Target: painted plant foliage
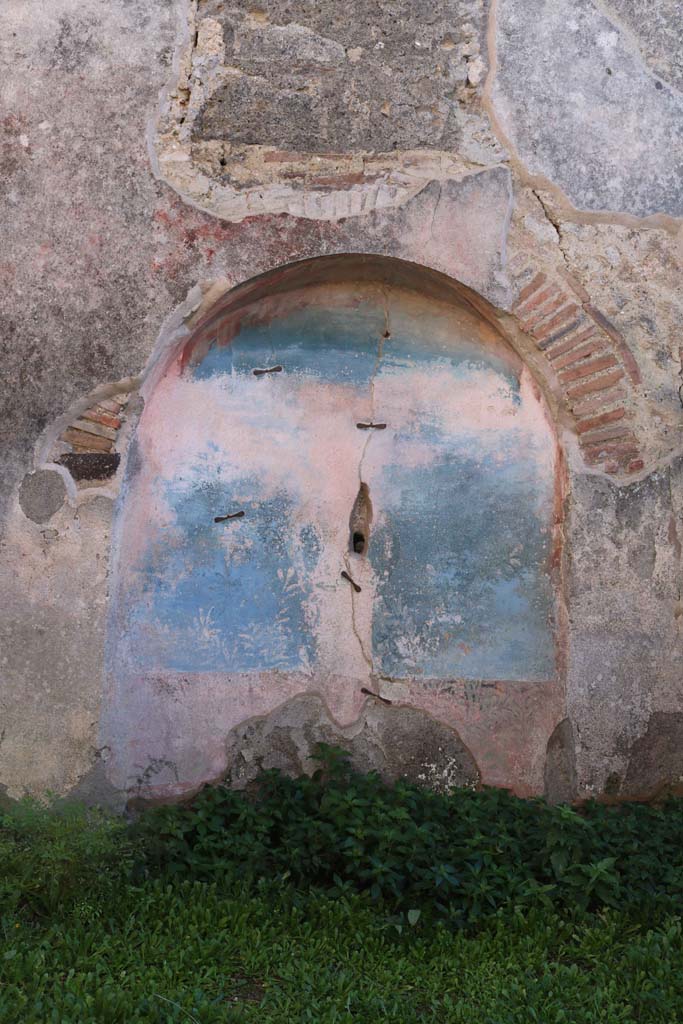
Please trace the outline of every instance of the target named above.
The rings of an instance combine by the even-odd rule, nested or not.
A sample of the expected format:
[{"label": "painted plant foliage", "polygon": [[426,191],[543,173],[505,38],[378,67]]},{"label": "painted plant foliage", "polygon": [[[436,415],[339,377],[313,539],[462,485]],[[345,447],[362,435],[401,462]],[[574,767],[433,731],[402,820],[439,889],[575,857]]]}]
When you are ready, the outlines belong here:
[{"label": "painted plant foliage", "polygon": [[[555,441],[538,395],[516,357],[470,314],[394,288],[348,285],[311,288],[281,300],[275,312],[246,311],[230,339],[173,365],[155,389],[141,418],[120,511],[119,534],[120,561],[110,651],[117,674],[224,674],[293,673],[361,680],[374,674],[399,679],[548,680],[555,674],[554,593],[549,569],[555,492]],[[354,546],[353,514],[364,483],[363,540]]]}]

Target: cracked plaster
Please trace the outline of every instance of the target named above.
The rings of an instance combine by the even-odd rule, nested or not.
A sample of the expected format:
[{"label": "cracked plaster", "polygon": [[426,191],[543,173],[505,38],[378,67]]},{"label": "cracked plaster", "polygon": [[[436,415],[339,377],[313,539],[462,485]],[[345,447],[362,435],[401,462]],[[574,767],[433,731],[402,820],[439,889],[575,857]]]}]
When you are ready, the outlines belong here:
[{"label": "cracked plaster", "polygon": [[589,0],[494,0],[495,75],[490,90],[491,105],[498,122],[528,174],[541,175],[561,188],[573,205],[584,210],[624,213],[641,218],[659,214],[680,218],[683,212],[683,97],[645,65],[629,31],[625,32]]},{"label": "cracked plaster", "polygon": [[[612,484],[598,471],[573,466],[567,537],[571,586],[567,712],[574,726],[577,793],[597,796],[611,786],[636,796],[643,763],[652,789],[679,770],[667,752],[652,775],[657,730],[675,732],[680,701],[681,545],[680,404],[680,157],[680,20],[675,0],[614,0],[574,4],[578,35],[588,32],[579,82],[562,51],[566,33],[559,6],[503,0],[489,6],[489,61],[482,4],[467,7],[468,31],[444,40],[456,74],[454,132],[446,144],[425,135],[417,148],[380,154],[287,153],[287,159],[265,160],[272,146],[239,142],[231,182],[222,183],[228,137],[199,138],[195,126],[208,94],[220,81],[225,40],[208,24],[196,47],[188,46],[187,3],[55,0],[42,8],[12,0],[4,7],[0,54],[11,71],[2,81],[0,203],[8,230],[0,263],[0,317],[5,377],[2,478],[4,544],[0,577],[3,643],[0,688],[0,791],[66,791],[102,768],[96,740],[109,523],[102,505],[74,517],[74,494],[43,528],[27,521],[15,503],[19,482],[47,458],[40,444],[75,402],[101,383],[142,372],[162,320],[196,283],[226,279],[222,288],[290,260],[344,250],[355,236],[343,226],[349,216],[365,226],[355,244],[401,256],[405,218],[386,236],[386,214],[393,209],[425,219],[431,178],[454,185],[491,164],[512,179],[506,265],[487,260],[470,271],[446,251],[458,232],[442,237],[431,259],[505,308],[511,279],[531,266],[569,276],[621,330],[644,379],[638,400],[649,463],[640,481]],[[434,714],[482,732],[493,701],[505,706],[503,744],[511,756],[530,740],[511,694],[453,687],[434,696]],[[298,28],[267,33],[276,55],[312,42],[321,63],[340,55],[333,30],[311,29],[332,42],[326,47]],[[545,747],[533,750],[536,792],[542,787]],[[345,68],[363,62],[363,47],[350,45]],[[634,115],[628,139],[615,95]],[[129,694],[142,713],[159,695]],[[258,27],[246,21],[242,38],[258,39]],[[145,144],[145,126],[156,121],[149,132],[154,181]],[[471,223],[466,245],[477,249],[476,221]],[[549,718],[547,736],[565,711],[557,707]],[[492,754],[482,754],[481,766],[490,773]],[[164,88],[160,114],[155,115],[156,96]],[[334,183],[342,173],[359,180]]]}]

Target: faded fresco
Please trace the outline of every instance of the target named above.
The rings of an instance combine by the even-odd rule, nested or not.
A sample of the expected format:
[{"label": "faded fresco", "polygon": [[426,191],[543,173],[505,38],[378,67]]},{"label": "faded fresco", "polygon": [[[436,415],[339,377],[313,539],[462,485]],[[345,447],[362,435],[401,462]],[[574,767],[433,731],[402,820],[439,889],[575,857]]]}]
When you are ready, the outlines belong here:
[{"label": "faded fresco", "polygon": [[555,442],[540,401],[519,362],[495,337],[473,327],[474,317],[397,290],[343,287],[312,290],[280,303],[279,314],[245,313],[232,339],[174,363],[148,399],[138,430],[120,508],[117,579],[109,649],[111,671],[125,677],[205,674],[230,676],[260,674],[265,689],[273,673],[319,678],[332,675],[355,688],[377,676],[398,679],[551,680],[555,673],[554,593],[549,570],[555,490]]}]

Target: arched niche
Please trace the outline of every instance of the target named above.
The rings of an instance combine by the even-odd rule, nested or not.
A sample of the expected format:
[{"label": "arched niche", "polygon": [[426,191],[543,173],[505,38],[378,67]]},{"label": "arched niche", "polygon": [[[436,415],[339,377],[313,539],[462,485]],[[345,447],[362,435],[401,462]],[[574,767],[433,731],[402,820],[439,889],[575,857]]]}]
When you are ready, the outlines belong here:
[{"label": "arched niche", "polygon": [[561,453],[543,397],[528,368],[461,288],[408,264],[375,258],[335,257],[282,269],[226,295],[186,338],[158,361],[130,453],[118,512],[112,609],[109,632],[107,737],[116,784],[130,788],[138,766],[155,763],[162,778],[148,780],[157,793],[182,792],[222,772],[226,733],[246,720],[268,714],[299,694],[321,696],[334,720],[349,727],[369,700],[420,707],[463,734],[486,780],[533,790],[517,778],[538,775],[540,755],[523,727],[536,728],[539,752],[560,715],[562,598],[560,573]]}]

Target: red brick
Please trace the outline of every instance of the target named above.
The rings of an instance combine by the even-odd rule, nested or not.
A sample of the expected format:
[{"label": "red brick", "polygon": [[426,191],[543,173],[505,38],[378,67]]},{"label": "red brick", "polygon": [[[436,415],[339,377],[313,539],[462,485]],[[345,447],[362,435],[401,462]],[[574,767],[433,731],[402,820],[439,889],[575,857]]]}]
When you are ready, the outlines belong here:
[{"label": "red brick", "polygon": [[643,458],[639,458],[629,462],[627,465],[627,470],[629,473],[633,473],[641,471],[644,467],[645,464]]},{"label": "red brick", "polygon": [[618,421],[622,419],[626,416],[626,410],[622,407],[578,422],[577,427],[577,432],[581,435],[594,430],[609,423]]},{"label": "red brick", "polygon": [[582,383],[566,390],[567,397],[571,400],[581,397],[588,394],[608,389],[624,377],[624,371],[619,369]]},{"label": "red brick", "polygon": [[590,297],[588,293],[581,283],[569,272],[565,270],[558,271],[567,282],[583,303],[590,303]]},{"label": "red brick", "polygon": [[63,434],[62,439],[77,446],[81,449],[87,451],[111,451],[113,448],[113,443],[110,439],[90,434],[70,426]]},{"label": "red brick", "polygon": [[539,350],[546,351],[554,346],[559,341],[564,338],[571,344],[575,344],[573,338],[568,338],[569,335],[573,335],[585,322],[584,316],[579,316],[578,318],[566,324],[541,341],[537,341],[537,346]]},{"label": "red brick", "polygon": [[533,278],[525,287],[521,289],[516,301],[513,306],[513,310],[515,310],[519,307],[545,283],[546,277],[542,272],[538,272]]},{"label": "red brick", "polygon": [[111,399],[100,399],[93,408],[105,410],[110,413],[114,412],[118,414],[119,408],[118,403],[116,403]]},{"label": "red brick", "polygon": [[585,461],[589,464],[594,465],[609,458],[613,458],[620,464],[628,463],[640,454],[636,442],[620,444],[604,444],[591,449],[585,449],[583,453]]},{"label": "red brick", "polygon": [[612,426],[606,426],[600,429],[593,429],[589,436],[584,436],[580,437],[580,445],[587,448],[605,441],[628,439],[635,439],[627,423],[619,423]]},{"label": "red brick", "polygon": [[528,332],[534,327],[557,310],[566,303],[566,296],[560,292],[551,302],[547,300],[541,304],[529,315],[530,311],[526,311],[522,320],[523,329]]},{"label": "red brick", "polygon": [[[339,187],[344,188],[350,185],[360,184],[366,182],[371,182],[377,179],[380,175],[366,175],[363,171],[342,174],[314,177],[308,179],[309,186],[318,187]],[[298,178],[302,176],[302,172],[298,171],[284,175],[285,177]]]},{"label": "red brick", "polygon": [[571,304],[562,309],[551,319],[532,332],[539,342],[548,337],[560,326],[576,316],[580,311],[580,307],[575,304]]},{"label": "red brick", "polygon": [[549,349],[547,353],[550,360],[554,360],[561,355],[570,350],[585,340],[591,337],[597,337],[598,333],[595,327],[592,325],[578,334],[566,339],[560,344]]},{"label": "red brick", "polygon": [[604,337],[598,336],[588,343],[580,346],[571,350],[563,356],[557,359],[553,364],[554,368],[558,370],[589,358],[596,353],[604,351],[606,344]]},{"label": "red brick", "polygon": [[586,304],[585,310],[612,339],[615,343],[628,372],[633,382],[637,384],[641,382],[641,377],[638,365],[633,355],[621,334],[610,320],[595,307],[590,304]]},{"label": "red brick", "polygon": [[90,409],[83,413],[83,418],[117,430],[121,427],[121,420],[117,417],[109,414],[98,409]]},{"label": "red brick", "polygon": [[295,151],[272,150],[263,154],[263,158],[264,162],[292,162],[304,160],[306,159],[306,154]]},{"label": "red brick", "polygon": [[518,305],[515,309],[516,314],[521,317],[525,317],[533,310],[553,297],[553,295],[560,294],[556,285],[551,284],[541,291],[536,293],[535,296],[526,302]]},{"label": "red brick", "polygon": [[84,419],[79,419],[70,425],[86,433],[108,438],[111,440],[116,440],[116,430],[92,421]]},{"label": "red brick", "polygon": [[617,366],[617,361],[613,354],[609,353],[608,354],[586,362],[575,368],[563,371],[559,374],[559,378],[562,383],[569,383],[605,369]]},{"label": "red brick", "polygon": [[627,398],[627,394],[624,388],[617,387],[598,393],[593,397],[577,402],[572,405],[572,412],[578,417],[586,415],[616,402],[622,402]]},{"label": "red brick", "polygon": [[608,438],[603,441],[597,442],[585,438],[581,440],[581,447],[586,458],[590,459],[601,458],[607,455],[619,456],[624,455],[631,457],[639,455],[638,442],[631,433],[617,438]]}]

